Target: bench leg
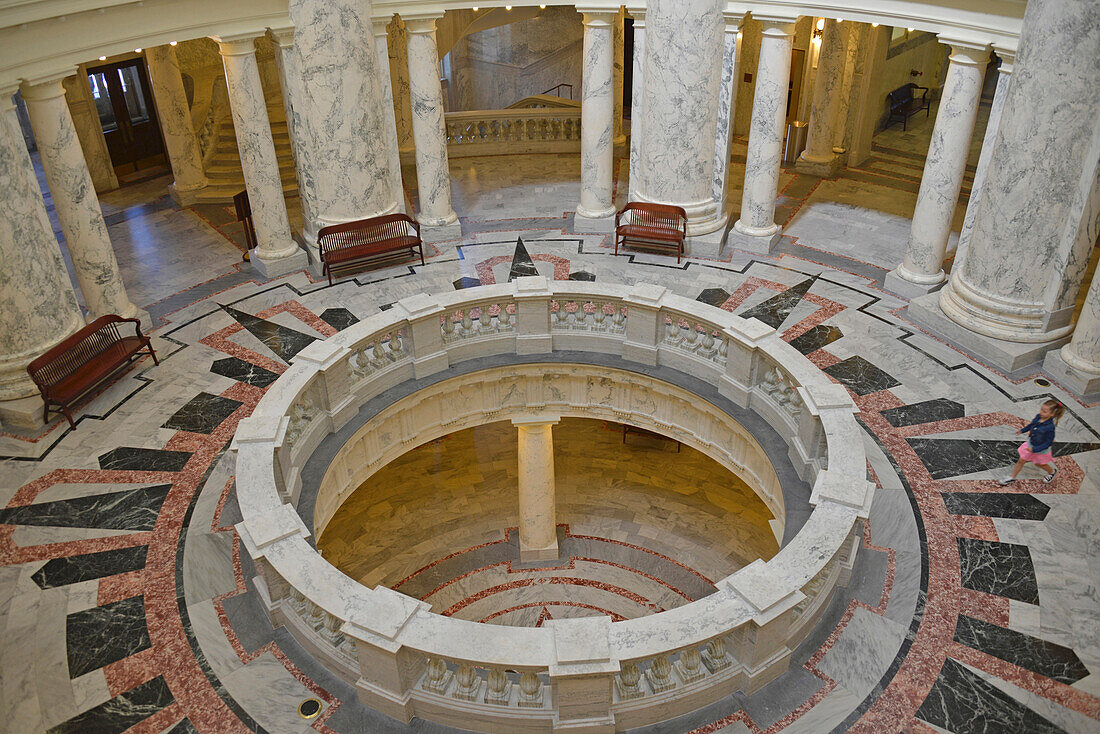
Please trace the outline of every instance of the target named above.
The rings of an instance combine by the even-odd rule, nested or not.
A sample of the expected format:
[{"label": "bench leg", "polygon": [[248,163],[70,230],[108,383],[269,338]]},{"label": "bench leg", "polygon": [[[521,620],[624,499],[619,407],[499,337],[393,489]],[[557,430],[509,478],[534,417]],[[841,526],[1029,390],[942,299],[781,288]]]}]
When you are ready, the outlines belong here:
[{"label": "bench leg", "polygon": [[71,428],[75,428],[75,424],[68,408],[62,405],[61,411],[68,421]]},{"label": "bench leg", "polygon": [[150,356],[152,356],[155,365],[159,365],[159,360],[156,355],[154,350],[150,343],[148,346]]},{"label": "bench leg", "polygon": [[421,245],[417,248],[419,249],[419,253],[422,266],[424,266],[425,262],[423,252],[423,246]]}]

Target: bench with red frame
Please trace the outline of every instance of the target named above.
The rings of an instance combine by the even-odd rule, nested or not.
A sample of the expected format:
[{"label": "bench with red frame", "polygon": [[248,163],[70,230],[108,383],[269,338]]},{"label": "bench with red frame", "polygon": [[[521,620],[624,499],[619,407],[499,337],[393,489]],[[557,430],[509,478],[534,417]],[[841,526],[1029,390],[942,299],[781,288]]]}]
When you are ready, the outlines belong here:
[{"label": "bench with red frame", "polygon": [[419,254],[422,266],[424,259],[419,223],[404,214],[391,214],[322,228],[318,234],[320,257],[323,263],[323,273],[327,274],[331,286],[333,271],[353,268],[381,258],[379,256],[407,251],[411,257]]},{"label": "bench with red frame", "polygon": [[617,213],[615,222],[616,230],[615,251],[617,255],[620,244],[634,248],[676,253],[678,264],[683,253],[686,234],[687,217],[684,209],[678,206],[640,202],[630,202]]},{"label": "bench with red frame", "polygon": [[[110,314],[99,317],[42,354],[28,365],[28,372],[39,389],[44,401],[44,420],[48,422],[52,404],[58,406],[60,411],[68,420],[70,426],[76,428],[69,409],[84,395],[145,353],[152,356],[155,364],[159,364],[149,337],[142,334],[139,320]],[[135,336],[125,336],[120,329],[121,324],[134,324]]]}]

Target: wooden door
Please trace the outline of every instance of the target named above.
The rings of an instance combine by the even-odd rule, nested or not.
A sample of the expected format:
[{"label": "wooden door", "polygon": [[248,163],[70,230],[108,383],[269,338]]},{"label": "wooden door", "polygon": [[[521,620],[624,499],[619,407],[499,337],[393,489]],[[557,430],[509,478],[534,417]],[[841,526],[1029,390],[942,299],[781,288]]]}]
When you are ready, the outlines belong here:
[{"label": "wooden door", "polygon": [[149,83],[143,59],[138,58],[88,69],[89,81],[113,166],[126,172],[164,162],[164,150]]}]

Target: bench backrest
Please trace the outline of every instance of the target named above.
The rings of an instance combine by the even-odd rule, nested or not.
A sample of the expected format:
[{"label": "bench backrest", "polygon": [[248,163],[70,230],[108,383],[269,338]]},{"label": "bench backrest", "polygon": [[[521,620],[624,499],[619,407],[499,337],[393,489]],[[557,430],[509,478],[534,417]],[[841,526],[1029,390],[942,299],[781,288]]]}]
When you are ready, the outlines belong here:
[{"label": "bench backrest", "polygon": [[629,224],[685,233],[686,229],[687,216],[685,210],[679,206],[645,202],[630,202],[619,213],[618,218],[629,212]]},{"label": "bench backrest", "polygon": [[888,96],[891,106],[892,107],[907,103],[913,99],[913,84],[909,83],[890,92]]},{"label": "bench backrest", "polygon": [[318,234],[318,244],[322,257],[324,252],[374,244],[394,239],[419,235],[417,223],[405,214],[391,214],[322,228]]},{"label": "bench backrest", "polygon": [[42,388],[56,384],[123,339],[119,327],[120,323],[136,320],[122,318],[114,314],[102,316],[83,327],[32,361],[28,366],[28,371],[33,381]]}]

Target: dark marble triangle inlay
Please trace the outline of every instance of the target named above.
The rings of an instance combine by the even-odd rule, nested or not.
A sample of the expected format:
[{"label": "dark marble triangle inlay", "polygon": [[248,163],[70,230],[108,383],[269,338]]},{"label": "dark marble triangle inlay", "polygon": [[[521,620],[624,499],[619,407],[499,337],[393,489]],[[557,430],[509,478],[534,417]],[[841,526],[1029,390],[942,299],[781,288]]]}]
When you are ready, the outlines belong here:
[{"label": "dark marble triangle inlay", "polygon": [[1067,647],[964,615],[959,615],[955,631],[954,641],[1070,686],[1091,673],[1072,649]]},{"label": "dark marble triangle inlay", "polygon": [[1024,545],[981,540],[969,538],[957,538],[962,586],[973,590],[1000,596],[1035,605],[1039,605],[1039,595],[1034,567],[1028,547]]},{"label": "dark marble triangle inlay", "polygon": [[898,386],[900,382],[893,377],[864,358],[856,355],[824,368],[823,371],[840,382],[855,393],[861,396]]},{"label": "dark marble triangle inlay", "polygon": [[146,620],[143,596],[135,596],[112,603],[79,611],[68,615],[66,621],[67,656],[70,678],[75,678],[137,653],[150,647],[151,643]]},{"label": "dark marble triangle inlay", "polygon": [[184,718],[164,734],[200,734],[199,730],[192,724],[188,718]]},{"label": "dark marble triangle inlay", "polygon": [[239,401],[205,392],[201,392],[177,411],[161,426],[166,429],[186,431],[205,434],[210,434],[227,418],[240,407],[243,403]]},{"label": "dark marble triangle inlay", "polygon": [[1008,695],[952,659],[948,658],[928,695],[915,714],[919,719],[956,734],[994,734],[1025,731],[1029,734],[1064,734],[1065,730],[1048,720],[1020,701]]},{"label": "dark marble triangle inlay", "polygon": [[359,322],[359,319],[347,309],[342,307],[327,308],[319,315],[322,320],[337,330],[341,331]]},{"label": "dark marble triangle inlay", "polygon": [[945,398],[938,398],[879,411],[881,415],[894,427],[901,427],[919,424],[965,417],[965,409],[962,404]]},{"label": "dark marble triangle inlay", "polygon": [[231,307],[222,305],[223,309],[247,330],[262,342],[281,359],[287,363],[304,348],[316,340],[316,338],[295,330],[253,315],[245,313]]},{"label": "dark marble triangle inlay", "polygon": [[727,301],[731,294],[723,288],[705,288],[697,296],[695,300],[712,306],[719,307]]},{"label": "dark marble triangle inlay", "polygon": [[573,281],[596,282],[596,276],[590,272],[584,271],[577,271],[569,274],[568,280]]},{"label": "dark marble triangle inlay", "polygon": [[460,290],[480,286],[481,282],[479,278],[475,278],[467,276],[464,276],[452,282],[452,284],[455,290]]},{"label": "dark marble triangle inlay", "polygon": [[18,525],[146,531],[153,530],[162,504],[171,488],[168,483],[128,490],[0,509],[0,523]]},{"label": "dark marble triangle inlay", "polygon": [[744,318],[756,318],[771,327],[778,329],[800,302],[819,276],[813,276],[752,307],[738,314]]},{"label": "dark marble triangle inlay", "polygon": [[230,357],[213,361],[210,369],[211,373],[216,374],[236,380],[240,382],[264,388],[269,386],[280,376],[269,370],[236,357]]},{"label": "dark marble triangle inlay", "polygon": [[955,515],[981,516],[1027,520],[1044,520],[1051,507],[1030,494],[945,492],[941,496],[949,513]]},{"label": "dark marble triangle inlay", "polygon": [[40,588],[46,589],[139,570],[145,567],[148,546],[143,545],[126,548],[109,550],[79,555],[53,559],[49,561],[33,574],[32,578]]},{"label": "dark marble triangle inlay", "polygon": [[517,238],[515,250],[508,277],[509,282],[519,277],[530,276],[537,276],[538,272],[534,262],[530,256],[521,238]]},{"label": "dark marble triangle inlay", "polygon": [[100,468],[104,470],[137,471],[158,471],[177,472],[181,471],[192,456],[192,452],[129,447],[119,447],[103,454],[98,457]]},{"label": "dark marble triangle inlay", "polygon": [[790,341],[790,345],[802,354],[807,355],[842,338],[844,333],[836,326],[820,324],[812,327],[802,334]]},{"label": "dark marble triangle inlay", "polygon": [[[1010,466],[1018,459],[1017,449],[1026,439],[1022,438],[1008,440],[988,439],[910,438],[906,439],[928,471],[932,478],[937,480],[987,470]],[[1066,442],[1055,442],[1052,453],[1057,457],[1100,449],[1100,443]]]},{"label": "dark marble triangle inlay", "polygon": [[100,734],[119,734],[155,714],[174,702],[174,698],[163,677],[158,676],[129,690],[48,730],[48,734],[86,734],[91,731]]}]

